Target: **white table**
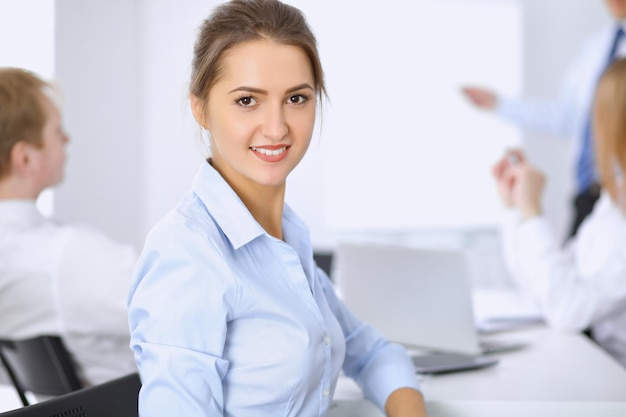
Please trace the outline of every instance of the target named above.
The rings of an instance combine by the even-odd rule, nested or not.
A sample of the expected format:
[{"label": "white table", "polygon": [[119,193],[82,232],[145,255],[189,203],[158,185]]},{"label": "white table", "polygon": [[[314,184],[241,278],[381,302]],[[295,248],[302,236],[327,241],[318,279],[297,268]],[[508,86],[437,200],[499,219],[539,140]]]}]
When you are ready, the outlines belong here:
[{"label": "white table", "polygon": [[[524,342],[528,345],[522,350],[499,354],[500,363],[493,367],[456,373],[420,377],[421,383],[431,417],[475,417],[508,416],[568,416],[621,417],[626,416],[626,369],[586,337],[582,335],[549,330],[542,325],[532,328],[497,334],[490,337],[495,340]],[[350,379],[340,378],[335,397],[337,405],[329,416],[336,417],[377,417],[382,415],[366,401],[359,401],[362,397],[360,390]]]},{"label": "white table", "polygon": [[22,407],[22,403],[13,386],[11,385],[0,384],[0,412],[7,411]]},{"label": "white table", "polygon": [[[543,327],[538,327],[499,334],[491,337],[496,340],[517,341],[527,343],[527,347],[522,350],[501,354],[499,363],[495,367],[456,373],[421,377],[421,383],[427,401],[430,417],[523,417],[530,416],[547,417],[556,416],[579,417],[626,417],[626,370],[588,339],[581,335],[551,331]],[[381,413],[367,401],[363,400],[360,389],[348,378],[340,378],[335,397],[336,406],[331,411],[329,417],[382,417]],[[12,386],[0,385],[0,412],[20,407],[21,403]]]},{"label": "white table", "polygon": [[[508,402],[486,401],[426,401],[429,417],[559,417],[626,417],[626,403],[552,402]],[[384,415],[370,403],[364,400],[341,400],[336,402],[327,417],[384,417]]]},{"label": "white table", "polygon": [[[549,330],[542,325],[532,328],[502,333],[489,337],[494,340],[522,342],[528,346],[521,350],[500,354],[500,363],[490,368],[448,374],[419,377],[427,401],[430,417],[524,417],[528,416],[549,417],[553,416],[582,417],[626,417],[626,369],[583,335]],[[381,413],[368,402],[362,399],[361,390],[349,379],[341,377],[335,395],[335,406],[328,417],[382,417]],[[20,407],[21,403],[12,386],[0,385],[0,412]]]}]

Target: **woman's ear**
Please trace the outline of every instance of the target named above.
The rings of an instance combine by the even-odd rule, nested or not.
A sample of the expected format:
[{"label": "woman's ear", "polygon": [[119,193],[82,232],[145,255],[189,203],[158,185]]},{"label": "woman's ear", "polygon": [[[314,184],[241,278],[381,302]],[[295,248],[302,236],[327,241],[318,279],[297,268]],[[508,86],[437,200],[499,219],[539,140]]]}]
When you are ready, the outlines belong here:
[{"label": "woman's ear", "polygon": [[208,126],[206,125],[205,106],[205,101],[190,93],[190,102],[192,113],[195,119],[204,129],[208,129]]}]

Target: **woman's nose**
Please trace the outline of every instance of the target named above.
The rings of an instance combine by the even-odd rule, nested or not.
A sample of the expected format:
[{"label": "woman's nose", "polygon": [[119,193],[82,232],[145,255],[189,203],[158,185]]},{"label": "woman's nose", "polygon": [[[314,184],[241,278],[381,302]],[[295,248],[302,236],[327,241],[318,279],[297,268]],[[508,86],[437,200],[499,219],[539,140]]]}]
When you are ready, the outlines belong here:
[{"label": "woman's nose", "polygon": [[268,108],[264,118],[262,131],[263,135],[272,140],[279,140],[286,136],[288,129],[284,110],[282,106],[273,106]]}]

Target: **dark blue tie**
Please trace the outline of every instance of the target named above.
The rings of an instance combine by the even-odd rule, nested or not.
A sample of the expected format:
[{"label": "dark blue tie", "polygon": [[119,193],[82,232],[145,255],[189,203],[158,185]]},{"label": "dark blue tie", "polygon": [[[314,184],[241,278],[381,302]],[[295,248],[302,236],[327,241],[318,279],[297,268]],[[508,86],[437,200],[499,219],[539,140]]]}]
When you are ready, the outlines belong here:
[{"label": "dark blue tie", "polygon": [[[583,141],[577,167],[577,176],[578,192],[580,193],[586,191],[596,179],[591,122],[591,110],[585,127],[583,133]],[[613,60],[618,45],[624,34],[623,28],[619,27],[615,34],[615,35],[605,66],[606,70]]]}]

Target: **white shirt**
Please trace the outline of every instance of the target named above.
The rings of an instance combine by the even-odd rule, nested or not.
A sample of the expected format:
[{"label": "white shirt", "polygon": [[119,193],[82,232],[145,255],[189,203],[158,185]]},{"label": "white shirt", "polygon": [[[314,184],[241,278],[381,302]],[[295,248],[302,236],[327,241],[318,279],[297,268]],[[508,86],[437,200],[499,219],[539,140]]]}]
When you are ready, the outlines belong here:
[{"label": "white shirt", "polygon": [[308,229],[286,204],[283,213],[283,241],[268,235],[217,171],[204,162],[194,181],[192,192],[150,232],[139,261],[129,301],[129,318],[134,349],[143,383],[139,397],[139,415],[153,417],[192,416],[319,417],[327,415],[340,371],[357,381],[368,398],[382,410],[390,393],[401,387],[418,388],[415,370],[403,348],[386,340],[380,333],[354,316],[337,297],[327,276],[315,263]]},{"label": "white shirt", "polygon": [[0,200],[0,337],[15,338],[26,338],[42,334],[60,335],[78,365],[78,374],[87,385],[96,384],[136,371],[132,354],[128,346],[129,341],[126,302],[131,275],[136,259],[136,251],[130,246],[118,244],[92,228],[62,225],[44,217],[37,210],[33,200]]},{"label": "white shirt", "polygon": [[[569,161],[573,176],[581,150],[583,139],[583,133],[590,116],[590,111],[598,81],[606,66],[609,54],[617,28],[617,24],[613,23],[586,38],[577,56],[569,68],[563,80],[557,97],[548,99],[527,98],[529,99],[500,97],[497,112],[500,116],[523,128],[566,138],[571,138],[570,144]],[[616,50],[615,57],[621,57],[626,56],[626,36],[623,36]],[[621,27],[626,31],[626,23],[620,22]]]},{"label": "white shirt", "polygon": [[553,327],[578,331],[591,327],[594,339],[626,367],[626,219],[607,194],[603,193],[591,214],[583,222],[577,235],[563,248],[544,217],[534,217],[519,224],[517,212],[508,213],[503,230],[505,258],[510,271],[516,282],[536,299],[548,323]]}]

